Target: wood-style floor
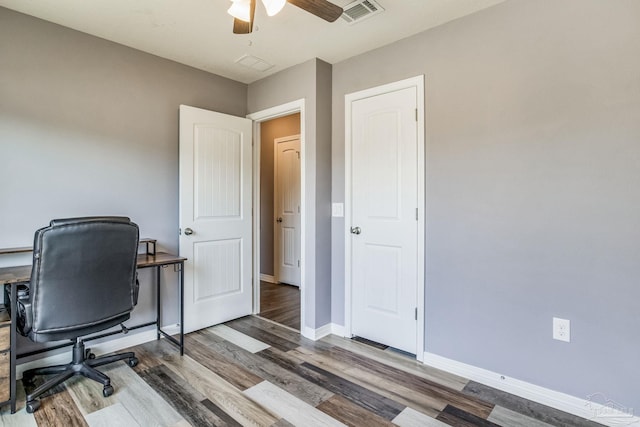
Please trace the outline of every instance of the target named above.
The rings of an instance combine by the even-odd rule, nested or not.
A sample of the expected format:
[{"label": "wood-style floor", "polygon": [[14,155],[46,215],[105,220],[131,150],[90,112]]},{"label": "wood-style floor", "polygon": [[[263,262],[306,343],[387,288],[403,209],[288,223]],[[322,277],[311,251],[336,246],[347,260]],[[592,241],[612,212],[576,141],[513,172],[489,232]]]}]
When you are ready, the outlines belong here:
[{"label": "wood-style floor", "polygon": [[133,369],[122,361],[104,368],[115,388],[114,395],[103,399],[101,385],[83,378],[73,379],[52,395],[43,399],[41,408],[34,415],[24,412],[24,393],[21,399],[19,412],[11,415],[5,407],[0,414],[0,424],[4,426],[171,426],[175,427],[196,426],[367,426],[431,427],[436,426],[593,426],[597,424],[438,370],[421,364],[405,356],[352,340],[330,336],[316,342],[305,339],[296,332],[259,317],[250,316],[186,335],[186,354],[181,358],[174,347],[162,339],[132,348],[141,362]]},{"label": "wood-style floor", "polygon": [[261,312],[258,314],[263,317],[292,328],[299,331],[300,329],[300,292],[298,287],[284,284],[276,284],[260,281],[260,304]]}]

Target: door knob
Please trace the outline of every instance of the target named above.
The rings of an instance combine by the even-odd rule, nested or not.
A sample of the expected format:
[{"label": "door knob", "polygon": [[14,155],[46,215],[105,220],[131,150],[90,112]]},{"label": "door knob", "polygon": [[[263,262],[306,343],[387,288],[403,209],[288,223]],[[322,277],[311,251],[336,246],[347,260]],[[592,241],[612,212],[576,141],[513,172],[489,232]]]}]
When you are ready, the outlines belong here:
[{"label": "door knob", "polygon": [[190,228],[185,228],[184,233],[184,234],[188,236],[194,234],[194,231]]},{"label": "door knob", "polygon": [[278,217],[276,221],[279,223],[282,223],[283,220],[282,217]]},{"label": "door knob", "polygon": [[353,234],[357,234],[357,235],[361,234],[361,228],[359,227],[351,227],[351,233]]}]

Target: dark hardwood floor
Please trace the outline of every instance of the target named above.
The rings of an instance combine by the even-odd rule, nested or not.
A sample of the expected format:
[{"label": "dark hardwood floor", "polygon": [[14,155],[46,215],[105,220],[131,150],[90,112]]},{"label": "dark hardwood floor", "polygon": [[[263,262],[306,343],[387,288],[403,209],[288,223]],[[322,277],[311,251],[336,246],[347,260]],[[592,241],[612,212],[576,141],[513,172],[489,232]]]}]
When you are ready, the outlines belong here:
[{"label": "dark hardwood floor", "polygon": [[261,311],[258,315],[299,331],[300,329],[300,292],[298,287],[284,284],[273,284],[268,282],[260,281],[260,303]]},{"label": "dark hardwood floor", "polygon": [[19,412],[11,415],[5,407],[0,413],[0,425],[7,426],[270,426],[397,426],[401,427],[468,426],[590,427],[598,424],[491,388],[419,363],[409,357],[353,340],[330,336],[314,342],[287,328],[256,316],[250,316],[186,335],[186,353],[182,358],[175,348],[164,340],[150,342],[132,348],[141,362],[133,369],[122,361],[103,368],[115,387],[114,395],[103,399],[101,385],[83,378],[74,379],[59,387],[57,393],[43,398],[41,408],[34,415],[24,412],[24,392],[20,386]]}]

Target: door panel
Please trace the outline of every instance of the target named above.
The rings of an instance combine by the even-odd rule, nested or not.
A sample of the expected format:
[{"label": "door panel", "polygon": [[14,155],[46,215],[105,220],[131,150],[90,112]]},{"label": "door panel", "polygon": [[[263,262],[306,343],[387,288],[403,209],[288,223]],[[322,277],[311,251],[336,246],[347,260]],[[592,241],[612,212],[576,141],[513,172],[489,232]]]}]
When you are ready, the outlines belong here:
[{"label": "door panel", "polygon": [[384,316],[388,316],[399,317],[398,297],[401,292],[401,275],[400,273],[402,248],[383,245],[371,244],[367,244],[365,247],[364,261],[366,264],[364,271],[365,277],[365,282],[368,286],[368,290],[365,295],[365,309],[369,312],[378,312]]},{"label": "door panel", "polygon": [[417,103],[416,88],[409,88],[355,101],[352,105],[351,225],[359,228],[359,234],[352,234],[351,274],[352,292],[352,334],[376,341],[415,354],[417,327],[415,312],[417,306],[418,252],[418,222],[416,217],[418,180],[417,167],[418,144],[415,114]]},{"label": "door panel", "polygon": [[185,331],[193,331],[252,313],[251,246],[252,231],[251,210],[251,181],[252,167],[251,150],[252,124],[250,120],[186,106],[180,106],[180,226],[182,230],[180,237],[180,254],[189,259],[185,264]]},{"label": "door panel", "polygon": [[194,124],[194,169],[194,186],[195,206],[194,219],[203,220],[208,218],[231,217],[239,218],[241,212],[241,194],[242,170],[243,166],[241,152],[242,134],[237,131],[225,129],[218,129],[208,124]]},{"label": "door panel", "polygon": [[194,301],[200,303],[224,295],[241,292],[242,288],[240,269],[242,252],[240,239],[230,239],[217,241],[199,242],[194,244],[194,264],[199,266],[194,271],[194,283],[198,284],[194,289]]}]

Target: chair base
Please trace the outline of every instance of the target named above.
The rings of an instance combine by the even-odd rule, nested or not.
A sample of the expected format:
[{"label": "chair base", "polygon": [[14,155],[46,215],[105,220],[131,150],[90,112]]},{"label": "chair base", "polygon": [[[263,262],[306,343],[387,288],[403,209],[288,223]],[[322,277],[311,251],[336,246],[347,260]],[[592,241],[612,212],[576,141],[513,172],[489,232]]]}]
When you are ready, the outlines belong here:
[{"label": "chair base", "polygon": [[33,384],[36,375],[55,375],[26,396],[26,409],[28,413],[33,413],[39,408],[40,404],[38,397],[70,378],[79,375],[83,376],[103,384],[103,396],[107,397],[113,394],[113,388],[110,383],[110,379],[107,375],[94,368],[117,361],[124,360],[128,360],[129,366],[133,367],[137,365],[138,361],[133,352],[120,353],[112,355],[102,356],[97,358],[89,349],[85,349],[83,340],[77,340],[73,347],[73,357],[72,362],[68,364],[37,368],[23,372],[23,384]]}]

